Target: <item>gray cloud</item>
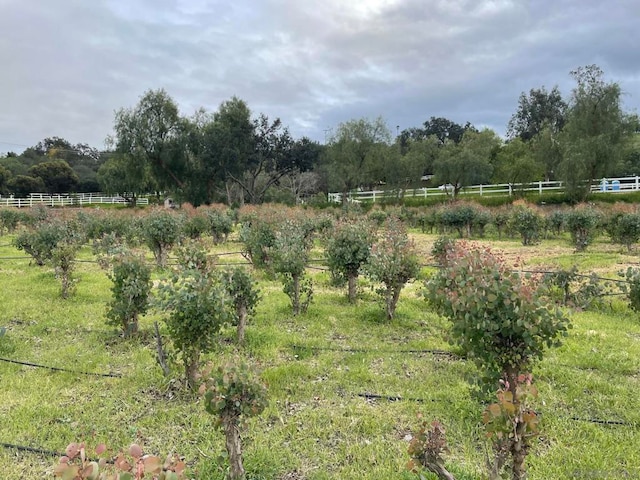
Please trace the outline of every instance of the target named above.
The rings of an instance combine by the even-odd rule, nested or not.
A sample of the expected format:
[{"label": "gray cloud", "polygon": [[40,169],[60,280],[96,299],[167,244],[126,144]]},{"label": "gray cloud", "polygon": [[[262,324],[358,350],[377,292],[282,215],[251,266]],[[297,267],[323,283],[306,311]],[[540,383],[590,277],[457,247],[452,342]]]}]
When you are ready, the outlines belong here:
[{"label": "gray cloud", "polygon": [[0,64],[3,72],[0,78],[0,141],[20,145],[0,144],[0,152],[17,149],[54,135],[100,147],[111,130],[115,109],[133,106],[146,89],[165,88],[188,115],[201,106],[211,110],[234,95],[246,100],[254,112],[282,118],[296,136],[307,135],[322,141],[325,130],[353,118],[384,116],[393,130],[417,126],[433,115],[496,129],[503,133],[521,92],[544,85],[550,88],[557,84],[567,97],[573,85],[569,70],[595,62],[604,69],[608,79],[621,84],[627,109],[636,110],[640,96],[640,58],[637,54],[640,36],[636,25],[640,7],[635,0],[600,2],[593,0],[526,1],[520,0],[361,0],[357,2],[280,0],[222,2],[203,0],[68,0],[62,1],[0,0]]}]

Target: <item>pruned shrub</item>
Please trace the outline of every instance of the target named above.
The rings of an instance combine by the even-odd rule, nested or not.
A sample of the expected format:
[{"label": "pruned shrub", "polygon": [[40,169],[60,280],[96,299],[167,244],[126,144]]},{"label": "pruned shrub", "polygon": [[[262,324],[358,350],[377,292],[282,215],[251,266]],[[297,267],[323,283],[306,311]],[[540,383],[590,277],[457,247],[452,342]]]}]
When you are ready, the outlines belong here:
[{"label": "pruned shrub", "polygon": [[381,283],[382,287],[377,291],[383,300],[387,320],[391,320],[394,316],[401,290],[409,280],[416,278],[420,270],[420,266],[414,244],[409,238],[405,227],[398,219],[390,217],[385,223],[372,247],[368,261],[364,264],[363,271],[372,281]]},{"label": "pruned shrub", "polygon": [[520,373],[529,372],[533,362],[543,357],[545,348],[560,345],[562,336],[566,336],[569,323],[560,310],[550,305],[544,296],[544,289],[533,279],[515,272],[489,250],[473,249],[459,243],[447,253],[447,264],[426,282],[426,297],[435,309],[451,321],[451,339],[468,355],[473,358],[478,367],[491,378],[505,377],[507,381],[515,381]]},{"label": "pruned shrub", "polygon": [[148,310],[152,284],[151,277],[151,269],[141,256],[136,255],[131,252],[124,252],[113,257],[110,262],[110,270],[107,275],[113,283],[111,288],[112,298],[107,307],[107,324],[120,328],[125,338],[138,332],[138,318]]},{"label": "pruned shrub", "polygon": [[[174,347],[181,356],[188,385],[194,389],[196,382],[196,376],[199,365],[201,353],[212,351],[218,343],[220,330],[230,320],[229,311],[230,299],[224,284],[215,272],[201,269],[197,267],[202,262],[191,262],[179,266],[171,274],[168,280],[161,283],[159,287],[157,304],[164,314],[168,331]],[[202,257],[196,253],[184,255],[190,259]],[[195,244],[191,249],[198,250]]]},{"label": "pruned shrub", "polygon": [[567,229],[571,235],[572,242],[577,252],[581,252],[586,250],[588,246],[592,243],[597,234],[598,229],[601,216],[599,212],[589,206],[584,205],[580,205],[575,207],[567,213]]},{"label": "pruned shrub", "polygon": [[294,220],[286,220],[279,227],[275,233],[271,252],[273,263],[273,270],[281,276],[284,286],[284,291],[291,299],[293,315],[305,313],[313,297],[313,291],[311,279],[306,276],[306,269],[309,259],[309,254],[312,244],[311,232],[306,224]]},{"label": "pruned shrub", "polygon": [[173,246],[179,242],[181,235],[181,223],[178,215],[163,209],[154,211],[144,218],[142,222],[142,235],[147,246],[152,252],[158,266],[162,268],[166,267],[167,257],[169,252]]},{"label": "pruned shrub", "polygon": [[245,331],[248,320],[255,314],[255,309],[260,299],[260,292],[254,279],[251,274],[241,267],[235,267],[224,272],[224,282],[232,303],[234,312],[233,324],[237,326],[237,340],[239,344],[244,344]]},{"label": "pruned shrub", "polygon": [[242,453],[241,429],[245,427],[248,418],[261,414],[268,404],[266,386],[259,378],[257,374],[242,360],[238,358],[215,369],[210,367],[203,372],[202,376],[204,380],[200,388],[200,393],[204,395],[205,410],[216,417],[216,427],[222,430],[225,436],[225,443],[230,465],[229,479],[236,480],[245,478]]},{"label": "pruned shrub", "polygon": [[613,242],[619,244],[624,245],[629,252],[634,245],[640,241],[640,214],[636,213],[621,213],[611,216],[606,226],[607,233],[609,234]]},{"label": "pruned shrub", "polygon": [[372,224],[364,219],[355,222],[345,221],[338,222],[326,238],[325,251],[329,268],[333,276],[346,278],[348,285],[348,298],[351,303],[356,302],[357,290],[357,279],[361,269],[368,259],[375,234],[375,230]]},{"label": "pruned shrub", "polygon": [[522,204],[514,206],[511,212],[509,220],[509,228],[521,237],[522,244],[526,246],[535,244],[539,242],[544,228],[544,218],[535,208]]},{"label": "pruned shrub", "polygon": [[212,237],[215,244],[221,243],[227,240],[228,236],[232,232],[234,219],[231,210],[213,207],[206,210],[206,217],[208,230]]}]

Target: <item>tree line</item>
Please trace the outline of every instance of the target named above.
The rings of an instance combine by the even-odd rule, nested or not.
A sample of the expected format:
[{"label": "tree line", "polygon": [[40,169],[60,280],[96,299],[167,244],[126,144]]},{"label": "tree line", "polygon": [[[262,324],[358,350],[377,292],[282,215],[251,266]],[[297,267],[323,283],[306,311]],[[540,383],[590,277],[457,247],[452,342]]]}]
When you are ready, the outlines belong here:
[{"label": "tree line", "polygon": [[563,98],[557,86],[548,91],[544,86],[520,94],[517,109],[508,124],[506,140],[489,128],[480,129],[468,122],[463,125],[442,117],[432,117],[420,126],[406,129],[394,135],[382,117],[354,119],[339,124],[323,145],[304,137],[295,140],[279,118],[270,119],[262,113],[254,117],[246,102],[234,97],[222,103],[214,113],[201,108],[190,116],[181,115],[175,101],[163,90],[148,90],[135,106],[115,112],[113,135],[107,139],[108,150],[102,153],[83,144],[73,145],[61,138],[48,138],[19,155],[12,154],[0,159],[0,193],[60,192],[101,190],[126,196],[134,204],[140,193],[165,192],[194,205],[222,202],[229,204],[259,204],[270,200],[297,203],[303,198],[331,191],[346,193],[358,188],[370,189],[378,187],[401,189],[448,184],[454,196],[467,185],[489,183],[518,184],[542,180],[564,180],[568,197],[576,201],[585,199],[592,182],[602,177],[640,174],[640,123],[637,115],[622,110],[620,85],[606,80],[603,71],[594,64],[570,72],[576,83],[568,98]]}]

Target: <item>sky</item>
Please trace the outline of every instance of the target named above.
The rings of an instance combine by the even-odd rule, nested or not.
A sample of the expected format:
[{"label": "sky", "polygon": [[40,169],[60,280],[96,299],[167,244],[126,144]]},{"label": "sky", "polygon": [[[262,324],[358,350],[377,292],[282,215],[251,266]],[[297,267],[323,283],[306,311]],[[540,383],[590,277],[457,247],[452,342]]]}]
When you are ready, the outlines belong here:
[{"label": "sky", "polygon": [[517,108],[519,95],[533,88],[558,86],[567,100],[575,83],[568,72],[584,65],[597,64],[604,70],[606,80],[621,85],[625,111],[637,112],[640,99],[640,0],[232,0],[0,0],[0,152],[19,152],[45,138],[54,136],[104,149],[117,109],[134,107],[146,90],[164,88],[187,116],[202,108],[213,111],[234,95],[247,102],[253,114],[280,118],[295,138],[306,136],[323,143],[341,123],[354,119],[383,117],[392,132],[418,126],[433,116],[493,129],[504,136],[508,121]]}]

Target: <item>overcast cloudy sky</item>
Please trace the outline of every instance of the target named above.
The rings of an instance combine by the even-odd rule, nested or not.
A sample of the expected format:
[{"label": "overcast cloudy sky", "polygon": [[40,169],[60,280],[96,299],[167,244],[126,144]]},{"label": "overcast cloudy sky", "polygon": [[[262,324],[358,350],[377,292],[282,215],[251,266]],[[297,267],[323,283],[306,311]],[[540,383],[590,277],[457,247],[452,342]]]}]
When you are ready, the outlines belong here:
[{"label": "overcast cloudy sky", "polygon": [[234,95],[246,100],[253,112],[281,118],[296,137],[306,135],[323,142],[326,130],[352,118],[383,116],[393,131],[420,125],[431,116],[443,116],[458,122],[490,127],[503,134],[522,90],[558,85],[566,97],[574,84],[568,71],[595,62],[605,71],[606,79],[621,84],[626,110],[636,111],[640,101],[640,0],[232,0],[0,0],[0,152],[20,151],[51,135],[101,148],[112,127],[115,109],[134,106],[145,90],[163,88],[176,100],[185,115],[201,107],[212,110]]}]

